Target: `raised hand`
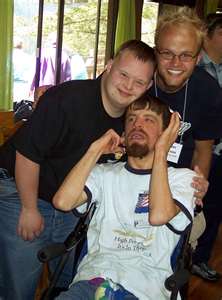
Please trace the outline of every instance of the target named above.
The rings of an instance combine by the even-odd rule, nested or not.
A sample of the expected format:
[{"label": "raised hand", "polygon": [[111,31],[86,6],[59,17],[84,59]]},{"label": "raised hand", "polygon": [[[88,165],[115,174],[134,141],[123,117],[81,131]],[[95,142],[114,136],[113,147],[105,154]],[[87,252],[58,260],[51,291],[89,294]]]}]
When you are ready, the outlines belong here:
[{"label": "raised hand", "polygon": [[123,150],[123,148],[121,146],[123,140],[113,129],[109,129],[106,133],[94,142],[91,146],[92,148],[97,150],[98,152],[99,150],[100,155],[105,154],[120,152],[124,151]]},{"label": "raised hand", "polygon": [[171,116],[170,122],[168,126],[163,132],[156,143],[155,147],[155,151],[161,150],[165,152],[167,154],[171,146],[175,141],[178,135],[178,133],[180,125],[180,120],[179,115],[177,112],[173,112]]}]

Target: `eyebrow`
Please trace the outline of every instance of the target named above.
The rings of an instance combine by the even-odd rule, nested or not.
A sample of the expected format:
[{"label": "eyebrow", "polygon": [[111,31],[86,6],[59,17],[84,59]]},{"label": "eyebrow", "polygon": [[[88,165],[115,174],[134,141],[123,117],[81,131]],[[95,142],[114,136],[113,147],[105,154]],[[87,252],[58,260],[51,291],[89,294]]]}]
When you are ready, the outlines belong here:
[{"label": "eyebrow", "polygon": [[[157,116],[154,115],[149,113],[150,112],[147,112],[145,113],[141,116],[146,117],[147,117],[147,116],[152,118],[156,120],[157,120]],[[126,118],[127,120],[128,117],[137,116],[137,114],[132,112],[128,112],[130,113],[127,113]],[[135,111],[140,110],[142,109],[138,109]]]}]

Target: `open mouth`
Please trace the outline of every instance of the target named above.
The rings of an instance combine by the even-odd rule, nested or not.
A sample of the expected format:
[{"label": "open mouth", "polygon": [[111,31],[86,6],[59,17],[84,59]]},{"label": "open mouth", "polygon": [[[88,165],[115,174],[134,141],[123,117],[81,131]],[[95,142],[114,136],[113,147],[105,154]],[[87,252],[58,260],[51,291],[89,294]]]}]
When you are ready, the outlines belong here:
[{"label": "open mouth", "polygon": [[175,70],[169,69],[167,70],[170,75],[177,76],[182,74],[184,72],[180,70]]},{"label": "open mouth", "polygon": [[134,131],[129,134],[129,138],[131,141],[134,140],[144,140],[145,136],[145,134],[141,131]]}]

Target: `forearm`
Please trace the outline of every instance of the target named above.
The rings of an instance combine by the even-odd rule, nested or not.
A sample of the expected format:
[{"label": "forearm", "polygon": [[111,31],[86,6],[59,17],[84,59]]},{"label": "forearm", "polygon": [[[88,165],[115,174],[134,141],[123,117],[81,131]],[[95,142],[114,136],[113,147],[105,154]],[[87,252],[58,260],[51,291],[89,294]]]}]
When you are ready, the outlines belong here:
[{"label": "forearm", "polygon": [[22,208],[29,209],[36,209],[37,207],[38,192],[39,178],[39,170],[40,168],[38,164],[28,159],[17,151],[16,154],[15,174],[15,178],[18,191],[21,199],[22,207]]},{"label": "forearm", "polygon": [[53,204],[58,208],[65,211],[68,211],[80,205],[86,201],[86,194],[83,192],[86,181],[90,173],[95,165],[101,154],[101,152],[93,143],[86,153],[79,162],[75,165],[67,176],[57,192],[53,198]]},{"label": "forearm", "polygon": [[150,199],[149,208],[150,206],[149,217],[149,222],[153,225],[159,225],[166,224],[170,220],[178,213],[179,209],[172,198],[168,180],[168,169],[166,157],[167,154],[162,151],[156,151],[154,157],[152,172],[150,187],[150,193],[149,195]]},{"label": "forearm", "polygon": [[193,155],[191,167],[193,170],[195,166],[198,166],[206,179],[208,178],[210,168],[211,164],[212,154],[213,140],[210,140],[206,141],[195,141],[195,149]]}]

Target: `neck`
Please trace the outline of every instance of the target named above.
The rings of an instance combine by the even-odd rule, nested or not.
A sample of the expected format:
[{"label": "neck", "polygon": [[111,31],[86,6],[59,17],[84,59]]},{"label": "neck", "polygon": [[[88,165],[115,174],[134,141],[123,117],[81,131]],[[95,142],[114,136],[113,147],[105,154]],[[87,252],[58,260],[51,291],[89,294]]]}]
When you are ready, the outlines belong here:
[{"label": "neck", "polygon": [[215,50],[215,49],[211,47],[206,43],[204,46],[204,49],[210,59],[216,64],[218,64],[222,63],[222,54]]},{"label": "neck", "polygon": [[133,169],[137,169],[142,170],[151,169],[153,164],[154,154],[153,152],[152,152],[141,158],[129,156],[128,158],[128,162],[129,166],[133,168]]},{"label": "neck", "polygon": [[113,105],[109,98],[109,96],[107,92],[106,85],[107,76],[106,75],[106,71],[105,71],[102,76],[101,83],[101,88],[102,100],[103,106],[106,112],[110,117],[117,118],[123,115],[125,111],[125,108],[119,108]]}]

